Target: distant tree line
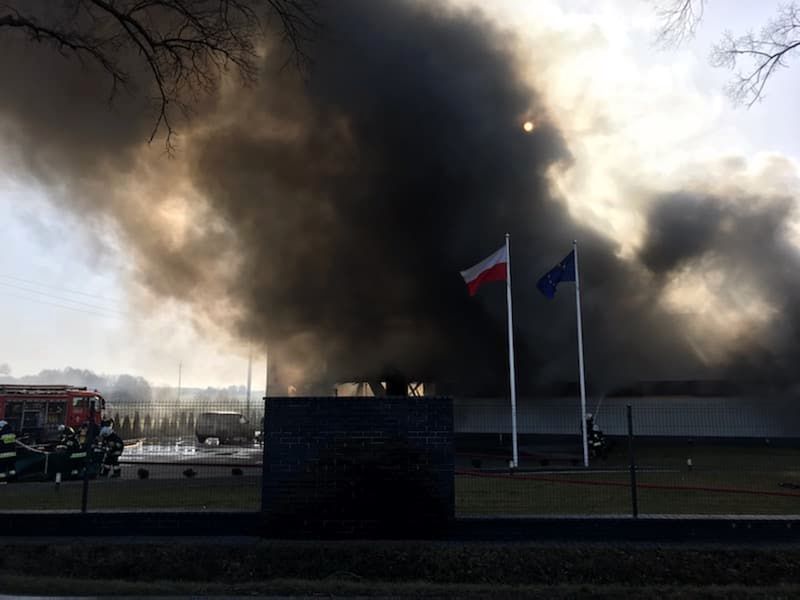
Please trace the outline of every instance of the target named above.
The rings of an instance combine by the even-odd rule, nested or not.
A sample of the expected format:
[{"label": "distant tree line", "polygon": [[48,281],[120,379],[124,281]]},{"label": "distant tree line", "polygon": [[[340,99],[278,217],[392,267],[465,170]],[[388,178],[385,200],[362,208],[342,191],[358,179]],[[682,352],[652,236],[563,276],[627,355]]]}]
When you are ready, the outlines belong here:
[{"label": "distant tree line", "polygon": [[[14,377],[0,373],[0,383],[31,384],[64,384],[95,389],[105,398],[108,414],[114,418],[116,432],[125,439],[137,439],[142,438],[166,440],[194,436],[197,415],[205,411],[228,410],[246,413],[246,387],[232,385],[225,388],[184,389],[179,401],[177,388],[168,387],[153,387],[144,377],[127,374],[115,375],[97,374],[89,370],[68,367],[64,369],[44,370],[37,374]],[[247,416],[256,428],[264,408],[258,404],[262,393],[254,390],[251,399],[251,412]]]},{"label": "distant tree line", "polygon": [[115,412],[113,416],[117,433],[124,439],[153,438],[163,439],[193,436],[195,429],[195,416],[193,411],[178,411],[173,413],[154,416],[149,412],[143,414],[136,410],[131,414]]}]

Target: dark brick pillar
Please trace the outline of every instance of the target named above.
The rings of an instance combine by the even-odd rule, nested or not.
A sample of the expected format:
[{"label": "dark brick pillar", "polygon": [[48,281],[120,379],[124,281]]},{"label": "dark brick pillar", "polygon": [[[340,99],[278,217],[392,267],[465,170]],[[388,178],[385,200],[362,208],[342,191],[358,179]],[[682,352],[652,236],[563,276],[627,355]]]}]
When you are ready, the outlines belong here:
[{"label": "dark brick pillar", "polygon": [[454,515],[454,469],[452,401],[448,398],[422,397],[384,397],[378,398],[305,397],[301,398],[268,398],[265,414],[264,468],[262,503],[267,535],[286,537],[436,537],[445,533]]}]

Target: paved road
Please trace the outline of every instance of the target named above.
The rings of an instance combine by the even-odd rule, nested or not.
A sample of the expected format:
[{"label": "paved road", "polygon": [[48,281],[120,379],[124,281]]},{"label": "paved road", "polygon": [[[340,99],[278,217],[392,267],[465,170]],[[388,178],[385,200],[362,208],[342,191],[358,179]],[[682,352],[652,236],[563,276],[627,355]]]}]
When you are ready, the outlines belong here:
[{"label": "paved road", "polygon": [[185,470],[192,469],[196,478],[221,477],[231,477],[233,469],[239,469],[243,475],[261,475],[263,450],[260,446],[204,446],[178,443],[179,444],[146,445],[126,448],[120,461],[124,478],[136,478],[139,469],[147,469],[149,479],[158,479],[182,477]]},{"label": "paved road", "polygon": [[263,450],[261,446],[211,446],[179,443],[175,444],[161,444],[134,446],[126,448],[123,456],[126,462],[185,462],[190,464],[194,462],[236,462],[256,464],[261,464]]},{"label": "paved road", "polygon": [[[257,596],[249,595],[245,596],[225,595],[175,595],[153,596],[147,595],[148,600],[251,600],[255,598],[267,600],[293,600],[309,598],[310,599],[319,598],[319,594],[312,595],[282,596]],[[4,595],[0,594],[0,600],[116,600],[120,598],[137,599],[143,598],[139,595],[129,595],[123,596],[119,595],[99,596],[36,596]],[[380,600],[384,598],[396,598],[392,596],[345,596],[336,594],[336,598],[346,600],[362,599],[367,600]]]},{"label": "paved road", "polygon": [[[126,448],[121,460],[123,467],[123,477],[135,479],[138,469],[147,469],[149,478],[157,479],[181,477],[184,470],[191,468],[199,478],[232,476],[232,469],[240,469],[243,475],[260,475],[263,456],[263,448],[257,445],[247,446],[211,446],[180,442],[171,444],[152,444]],[[466,451],[455,456],[456,469],[502,470],[508,468],[507,457]],[[556,473],[572,470],[566,460],[564,465],[553,465],[550,469],[542,468],[538,460],[532,459],[523,454],[520,459],[520,466],[523,470],[530,468],[539,474]],[[626,466],[602,470],[592,469],[592,473],[605,472],[627,472]]]}]

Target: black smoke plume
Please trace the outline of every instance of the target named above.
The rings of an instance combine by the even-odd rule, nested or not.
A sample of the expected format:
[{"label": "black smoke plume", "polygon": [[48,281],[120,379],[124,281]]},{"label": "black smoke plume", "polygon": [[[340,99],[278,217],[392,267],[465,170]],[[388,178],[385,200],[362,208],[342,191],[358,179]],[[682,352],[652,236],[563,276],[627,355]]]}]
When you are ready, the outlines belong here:
[{"label": "black smoke plume", "polygon": [[767,383],[781,387],[796,383],[795,367],[800,330],[798,305],[800,288],[794,275],[798,267],[798,249],[790,242],[793,199],[787,196],[766,198],[744,193],[731,197],[705,193],[679,192],[655,198],[648,219],[649,233],[639,259],[657,278],[659,288],[676,276],[688,275],[698,281],[710,281],[721,310],[740,316],[746,325],[730,342],[718,375],[731,379]]},{"label": "black smoke plume", "polygon": [[[471,299],[458,273],[501,247],[506,232],[511,233],[518,376],[523,393],[543,383],[576,378],[575,308],[571,285],[561,286],[555,301],[547,301],[535,289],[536,279],[570,251],[573,238],[580,242],[588,378],[599,389],[630,380],[717,376],[687,340],[681,319],[665,312],[658,300],[675,266],[693,264],[710,255],[729,257],[727,267],[761,275],[760,263],[717,226],[722,204],[698,201],[696,210],[678,211],[668,197],[656,202],[641,261],[619,259],[616,244],[575,220],[548,185],[548,169],[571,161],[567,141],[552,124],[536,90],[525,81],[513,37],[478,12],[449,9],[438,3],[336,0],[318,16],[325,26],[311,49],[313,65],[305,75],[283,67],[286,59],[278,49],[267,50],[258,85],[247,90],[231,85],[199,105],[171,160],[144,145],[152,125],[131,97],[123,96],[109,110],[100,74],[14,36],[0,36],[6,92],[0,96],[0,130],[16,177],[30,177],[49,187],[53,197],[95,227],[113,226],[131,250],[141,278],[157,295],[192,302],[201,322],[212,321],[240,339],[269,344],[284,383],[319,383],[365,379],[397,369],[413,379],[445,381],[462,393],[503,393],[506,389],[505,288],[493,283]],[[168,195],[186,190],[191,221],[177,238],[156,218]],[[796,264],[794,253],[778,244],[770,249]],[[778,352],[797,337],[788,332],[770,352]],[[735,226],[748,229],[749,215],[738,215]],[[774,272],[768,285],[781,285],[785,273]],[[530,134],[520,125],[529,118],[537,124]],[[777,225],[757,216],[769,234]],[[756,230],[746,243],[759,243]],[[151,183],[137,192],[140,179]]]}]

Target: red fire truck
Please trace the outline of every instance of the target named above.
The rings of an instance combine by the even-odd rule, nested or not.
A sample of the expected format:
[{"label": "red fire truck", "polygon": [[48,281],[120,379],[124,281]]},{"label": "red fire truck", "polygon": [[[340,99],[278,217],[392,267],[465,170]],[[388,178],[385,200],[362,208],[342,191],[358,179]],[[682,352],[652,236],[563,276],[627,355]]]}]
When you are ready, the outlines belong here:
[{"label": "red fire truck", "polygon": [[25,437],[32,443],[41,443],[51,441],[58,437],[58,426],[63,424],[77,429],[93,415],[95,423],[100,424],[105,408],[105,401],[96,390],[89,390],[85,387],[78,387],[62,385],[10,385],[0,384],[0,417],[7,421],[19,437]]}]

